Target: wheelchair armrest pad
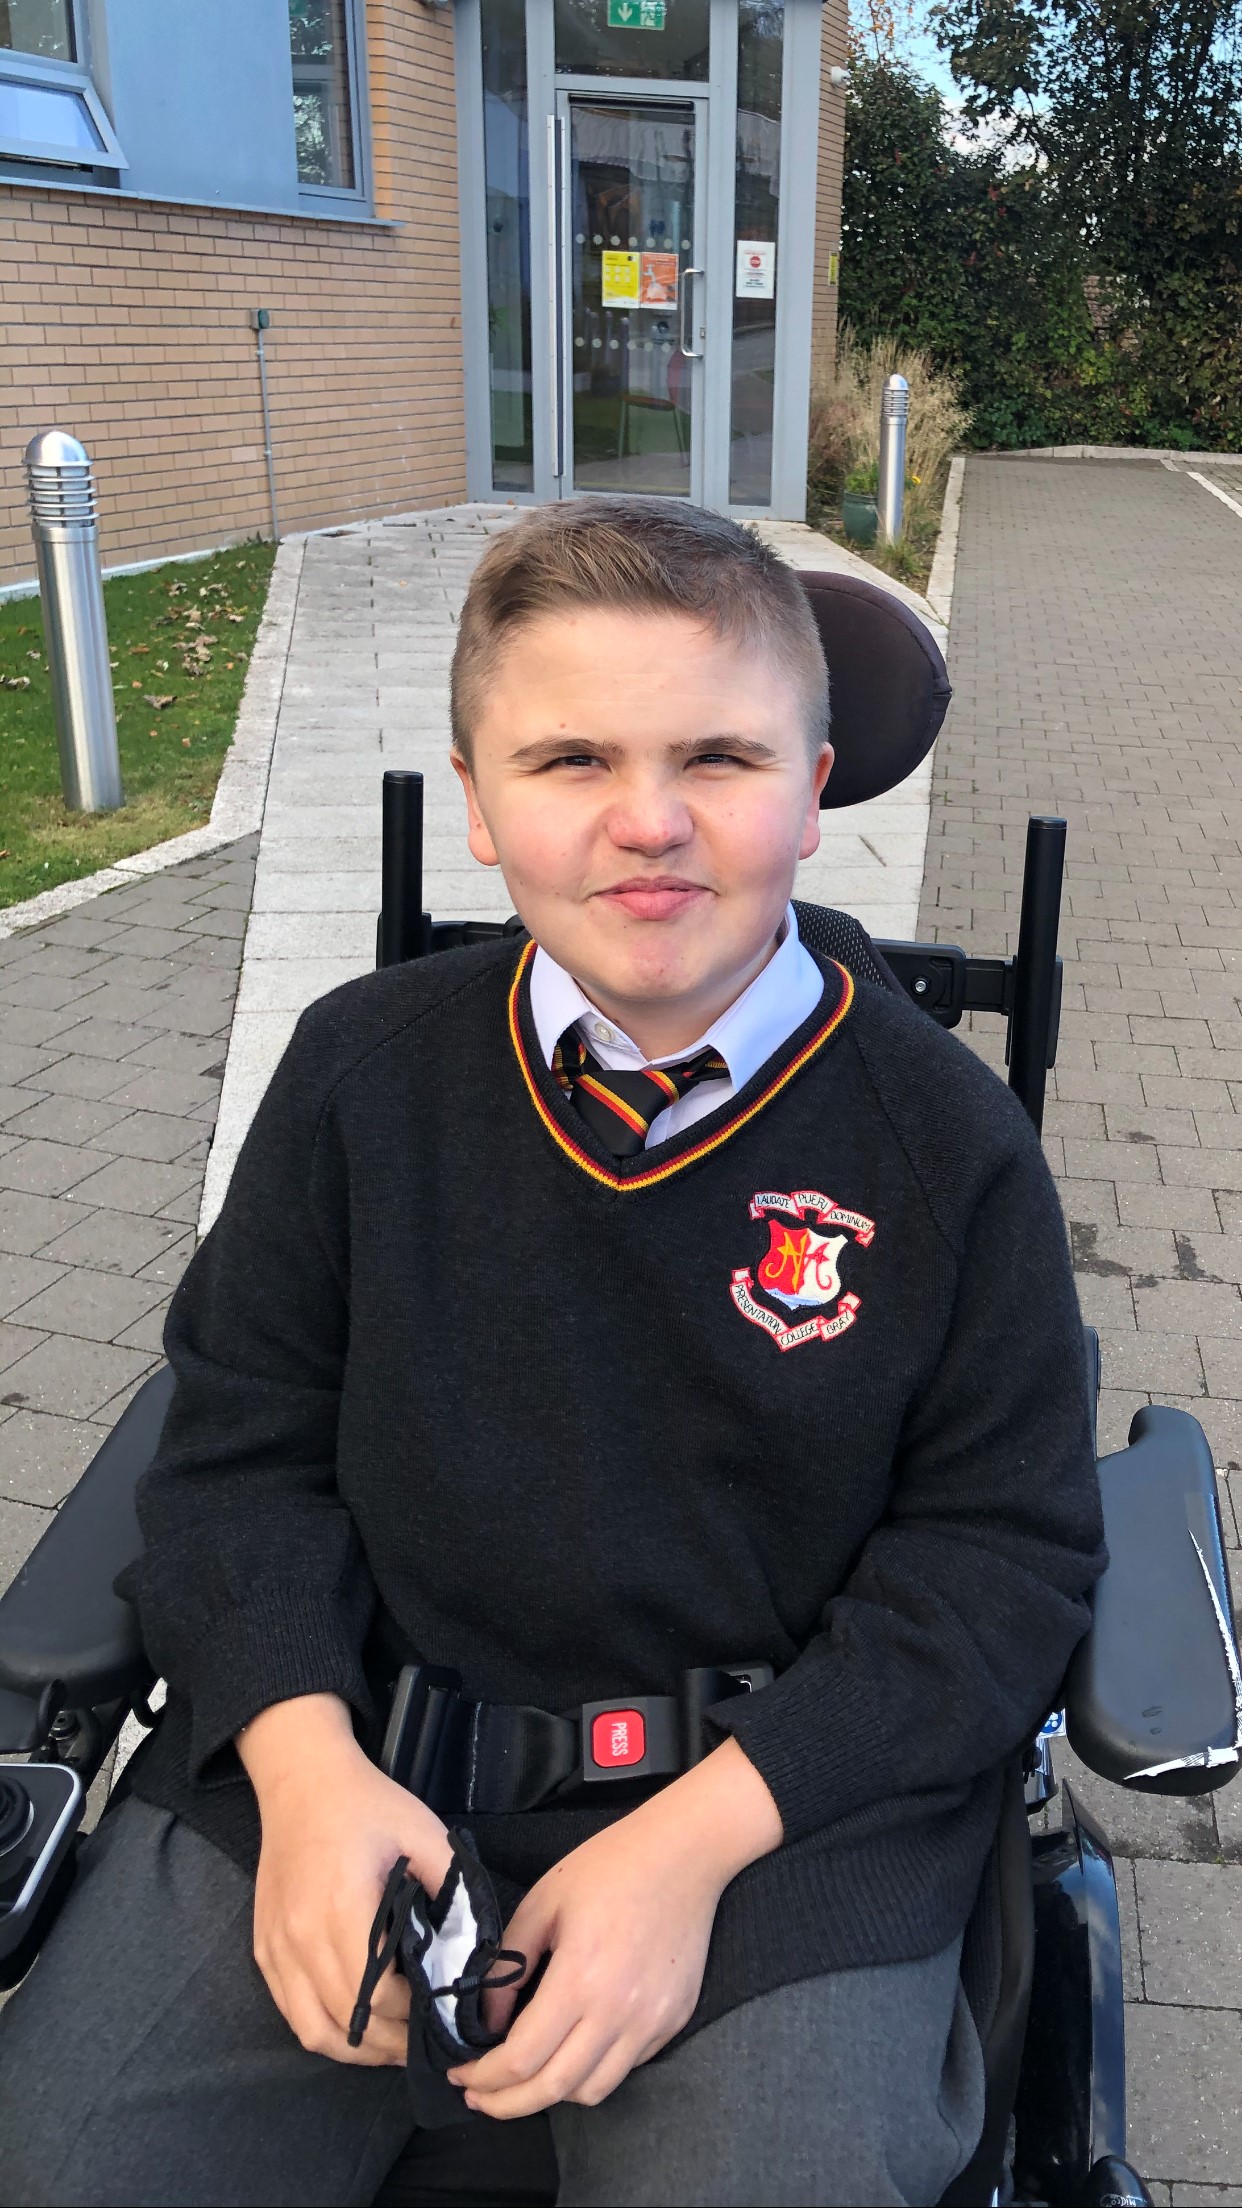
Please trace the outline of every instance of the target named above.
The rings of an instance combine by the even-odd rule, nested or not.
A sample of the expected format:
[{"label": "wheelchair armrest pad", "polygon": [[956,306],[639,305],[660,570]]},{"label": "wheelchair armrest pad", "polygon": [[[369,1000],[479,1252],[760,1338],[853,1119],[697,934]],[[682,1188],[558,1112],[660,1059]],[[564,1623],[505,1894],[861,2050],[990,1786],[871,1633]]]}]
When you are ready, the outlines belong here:
[{"label": "wheelchair armrest pad", "polygon": [[172,1371],[162,1366],[138,1391],[0,1601],[0,1688],[36,1703],[49,1681],[60,1681],[68,1707],[92,1707],[144,1687],[149,1680],[135,1609],[113,1592],[113,1580],[142,1550],[134,1497],[138,1480],[154,1457],[174,1384]]},{"label": "wheelchair armrest pad", "polygon": [[1100,1460],[1099,1471],[1109,1563],[1095,1590],[1092,1626],[1072,1659],[1066,1683],[1066,1722],[1071,1747],[1089,1768],[1109,1780],[1145,1791],[1189,1795],[1220,1786],[1236,1773],[1242,1753],[1242,1681],[1212,1456],[1199,1422],[1184,1412],[1154,1406],[1137,1412],[1126,1449]]}]

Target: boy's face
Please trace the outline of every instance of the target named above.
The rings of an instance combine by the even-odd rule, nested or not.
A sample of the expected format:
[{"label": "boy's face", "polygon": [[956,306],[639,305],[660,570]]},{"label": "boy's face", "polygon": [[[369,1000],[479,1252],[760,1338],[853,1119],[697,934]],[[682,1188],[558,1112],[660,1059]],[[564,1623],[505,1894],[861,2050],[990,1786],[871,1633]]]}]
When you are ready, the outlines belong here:
[{"label": "boy's face", "polygon": [[474,732],[472,770],[453,760],[468,795],[470,849],[481,863],[500,866],[516,908],[533,936],[652,1057],[689,1044],[747,985],[771,955],[798,862],[819,846],[818,798],[834,756],[829,746],[810,756],[799,692],[766,657],[739,650],[681,615],[585,609],[543,616],[517,632],[499,657]]}]

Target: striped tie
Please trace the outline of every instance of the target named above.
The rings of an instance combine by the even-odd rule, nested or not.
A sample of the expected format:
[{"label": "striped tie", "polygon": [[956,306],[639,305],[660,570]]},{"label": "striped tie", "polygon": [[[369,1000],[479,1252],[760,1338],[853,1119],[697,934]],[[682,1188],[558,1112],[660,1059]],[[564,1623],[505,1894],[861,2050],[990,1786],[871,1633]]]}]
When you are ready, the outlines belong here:
[{"label": "striped tie", "polygon": [[564,1033],[553,1055],[552,1073],[588,1126],[614,1155],[620,1158],[636,1156],[644,1150],[650,1127],[659,1114],[704,1080],[729,1080],[729,1068],[718,1052],[705,1048],[680,1064],[618,1072],[603,1067],[590,1052],[574,1024]]}]

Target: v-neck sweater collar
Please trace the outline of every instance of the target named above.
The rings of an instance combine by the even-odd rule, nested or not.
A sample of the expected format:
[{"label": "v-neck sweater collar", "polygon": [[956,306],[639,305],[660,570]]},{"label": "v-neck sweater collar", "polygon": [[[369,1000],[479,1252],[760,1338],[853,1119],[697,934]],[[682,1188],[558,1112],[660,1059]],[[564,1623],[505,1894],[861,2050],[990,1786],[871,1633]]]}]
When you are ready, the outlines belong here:
[{"label": "v-neck sweater collar", "polygon": [[790,1035],[782,1051],[774,1055],[725,1104],[684,1131],[627,1161],[611,1157],[593,1136],[544,1063],[530,1003],[530,971],[536,948],[529,941],[520,955],[508,997],[508,1019],[511,1041],[528,1095],[548,1134],[568,1159],[596,1183],[616,1193],[628,1193],[661,1183],[719,1148],[768,1105],[813,1060],[841,1027],[854,1002],[855,983],[847,969],[835,960],[824,960],[825,991],[809,1017]]}]

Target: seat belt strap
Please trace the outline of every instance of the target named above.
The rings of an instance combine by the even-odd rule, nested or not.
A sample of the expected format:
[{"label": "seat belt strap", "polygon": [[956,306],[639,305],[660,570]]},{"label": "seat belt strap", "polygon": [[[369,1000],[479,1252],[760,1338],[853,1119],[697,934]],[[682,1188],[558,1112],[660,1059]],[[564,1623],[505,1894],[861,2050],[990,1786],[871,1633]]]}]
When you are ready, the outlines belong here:
[{"label": "seat belt strap", "polygon": [[397,1680],[380,1760],[383,1770],[441,1815],[505,1814],[589,1799],[596,1787],[617,1781],[665,1781],[692,1767],[714,1745],[704,1722],[711,1705],[771,1683],[772,1667],[758,1663],[723,1667],[697,1667],[684,1673],[678,1695],[622,1696],[587,1703],[565,1716],[530,1706],[501,1705],[464,1698],[458,1675],[438,1666],[406,1665]]}]

